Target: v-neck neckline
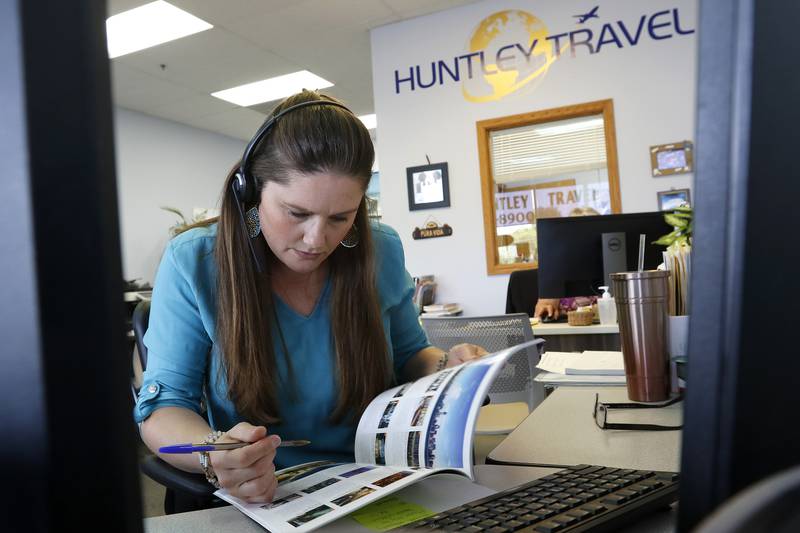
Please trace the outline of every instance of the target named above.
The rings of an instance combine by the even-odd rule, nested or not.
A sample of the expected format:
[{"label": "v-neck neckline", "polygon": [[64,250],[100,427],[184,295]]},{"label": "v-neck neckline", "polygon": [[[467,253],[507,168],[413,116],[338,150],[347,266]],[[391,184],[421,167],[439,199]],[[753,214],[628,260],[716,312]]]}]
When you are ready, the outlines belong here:
[{"label": "v-neck neckline", "polygon": [[295,309],[276,292],[277,291],[272,290],[273,298],[277,301],[287,310],[293,315],[303,320],[307,320],[313,317],[317,312],[329,289],[330,283],[330,275],[328,275],[323,286],[311,311],[308,315],[304,315]]}]

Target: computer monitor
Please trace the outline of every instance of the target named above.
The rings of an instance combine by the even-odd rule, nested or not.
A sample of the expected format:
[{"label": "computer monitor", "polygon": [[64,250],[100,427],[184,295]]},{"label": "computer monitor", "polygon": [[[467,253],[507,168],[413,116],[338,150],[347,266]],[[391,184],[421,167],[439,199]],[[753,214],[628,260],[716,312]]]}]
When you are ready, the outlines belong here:
[{"label": "computer monitor", "polygon": [[[108,55],[105,34],[106,5],[102,2],[67,3],[53,0],[38,2],[0,2],[1,88],[5,105],[0,109],[3,155],[0,159],[0,195],[5,203],[0,210],[0,277],[3,287],[0,304],[0,425],[3,431],[0,458],[4,487],[0,531],[100,530],[139,533],[142,528],[136,449],[138,438],[132,417],[129,392],[131,353],[125,350],[125,334]],[[58,50],[60,61],[52,61],[53,50]]]},{"label": "computer monitor", "polygon": [[652,244],[656,240],[674,229],[665,222],[663,212],[541,219],[537,221],[539,273],[539,298],[552,298],[599,295],[598,286],[609,285],[607,275],[614,272],[634,270],[638,267],[639,235],[646,234],[645,246],[644,269],[654,269],[661,261],[665,246]]},{"label": "computer monitor", "polygon": [[[688,531],[736,493],[769,476],[800,464],[797,385],[800,374],[796,315],[791,304],[800,292],[797,227],[797,199],[800,195],[800,184],[794,171],[798,157],[796,124],[800,121],[800,107],[785,104],[794,100],[800,89],[800,72],[796,66],[786,69],[786,58],[800,55],[800,43],[792,33],[800,14],[799,3],[705,0],[699,3],[699,53],[694,226],[687,389],[682,449],[679,531]],[[777,531],[781,513],[774,513],[751,531]],[[755,510],[752,500],[737,509]]]}]

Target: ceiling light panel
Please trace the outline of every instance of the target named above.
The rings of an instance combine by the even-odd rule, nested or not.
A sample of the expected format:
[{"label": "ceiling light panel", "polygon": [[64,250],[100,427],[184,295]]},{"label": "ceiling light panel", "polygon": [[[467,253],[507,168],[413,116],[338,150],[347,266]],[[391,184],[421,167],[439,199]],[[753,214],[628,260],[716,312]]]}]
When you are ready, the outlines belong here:
[{"label": "ceiling light panel", "polygon": [[110,58],[118,57],[213,28],[211,24],[162,0],[158,0],[118,14],[106,19],[108,53]]},{"label": "ceiling light panel", "polygon": [[211,93],[212,96],[235,104],[244,107],[250,106],[270,101],[281,99],[294,94],[304,89],[315,90],[331,87],[332,83],[306,70],[296,72]]}]

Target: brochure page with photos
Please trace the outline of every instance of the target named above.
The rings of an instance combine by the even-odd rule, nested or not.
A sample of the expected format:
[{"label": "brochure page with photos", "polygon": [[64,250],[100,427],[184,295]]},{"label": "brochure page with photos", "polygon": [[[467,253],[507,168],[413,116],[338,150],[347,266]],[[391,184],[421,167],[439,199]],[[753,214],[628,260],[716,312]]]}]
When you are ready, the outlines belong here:
[{"label": "brochure page with photos", "polygon": [[512,354],[544,341],[535,340],[441,371],[383,392],[370,403],[360,419],[355,438],[355,463],[312,462],[281,470],[276,473],[278,484],[273,501],[267,504],[251,504],[233,497],[223,489],[216,492],[217,496],[229,502],[271,532],[300,532],[311,531],[346,515],[366,505],[435,473],[452,471],[473,480],[473,434],[479,410],[494,378]]}]

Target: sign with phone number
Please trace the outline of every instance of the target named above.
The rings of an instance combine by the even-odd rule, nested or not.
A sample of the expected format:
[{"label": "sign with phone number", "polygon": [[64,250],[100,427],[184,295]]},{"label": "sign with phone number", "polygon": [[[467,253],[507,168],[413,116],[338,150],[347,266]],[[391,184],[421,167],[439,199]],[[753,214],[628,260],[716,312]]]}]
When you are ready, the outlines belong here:
[{"label": "sign with phone number", "polygon": [[534,221],[534,208],[533,195],[531,190],[518,191],[495,194],[495,205],[496,227],[503,227],[527,224],[532,224]]}]

